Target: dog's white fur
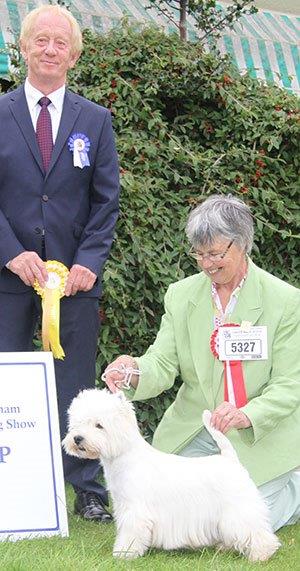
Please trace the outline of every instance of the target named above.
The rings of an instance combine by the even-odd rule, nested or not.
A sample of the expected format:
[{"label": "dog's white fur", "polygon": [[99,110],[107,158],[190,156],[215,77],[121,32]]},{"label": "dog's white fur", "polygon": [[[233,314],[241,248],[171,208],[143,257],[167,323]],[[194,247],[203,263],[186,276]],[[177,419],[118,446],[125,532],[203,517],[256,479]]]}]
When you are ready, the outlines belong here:
[{"label": "dog's white fur", "polygon": [[119,557],[135,557],[143,555],[151,546],[164,549],[195,548],[215,545],[222,549],[233,549],[246,556],[252,561],[263,561],[268,559],[281,545],[271,528],[267,509],[256,487],[239,461],[231,444],[225,436],[210,425],[211,412],[204,411],[203,422],[221,450],[221,454],[199,458],[188,458],[158,451],[146,442],[140,434],[132,404],[126,400],[122,393],[112,394],[105,390],[84,390],[73,401],[69,410],[69,431],[63,443],[67,453],[82,458],[101,459],[108,487],[112,497],[117,533],[113,554]]}]

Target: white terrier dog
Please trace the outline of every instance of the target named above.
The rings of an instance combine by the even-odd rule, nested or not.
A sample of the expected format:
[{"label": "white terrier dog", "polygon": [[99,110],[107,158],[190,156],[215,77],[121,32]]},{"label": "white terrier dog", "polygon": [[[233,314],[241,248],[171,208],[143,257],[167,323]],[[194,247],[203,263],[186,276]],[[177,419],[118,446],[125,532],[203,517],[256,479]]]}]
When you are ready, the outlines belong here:
[{"label": "white terrier dog", "polygon": [[149,445],[140,434],[132,404],[128,402],[121,392],[113,394],[105,390],[84,390],[73,401],[69,410],[69,431],[63,442],[66,452],[79,458],[101,459],[108,488],[112,496],[117,535],[113,551],[113,556],[131,558],[143,555],[151,546],[164,549],[195,548],[215,545],[222,549],[233,549],[246,556],[252,561],[265,561],[281,546],[270,525],[267,508],[256,487],[239,461],[233,447],[225,436],[210,425],[211,412],[205,411],[203,415],[203,423],[221,449],[221,454],[199,458],[188,458],[161,452]]}]

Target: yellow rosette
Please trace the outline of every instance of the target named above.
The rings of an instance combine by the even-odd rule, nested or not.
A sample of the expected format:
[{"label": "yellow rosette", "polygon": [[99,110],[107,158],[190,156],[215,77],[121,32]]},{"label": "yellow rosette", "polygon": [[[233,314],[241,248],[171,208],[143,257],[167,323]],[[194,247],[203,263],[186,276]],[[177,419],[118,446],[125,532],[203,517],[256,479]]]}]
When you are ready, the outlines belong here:
[{"label": "yellow rosette", "polygon": [[54,359],[63,359],[65,354],[60,344],[59,332],[60,328],[60,300],[64,295],[66,281],[69,271],[61,262],[52,260],[45,263],[48,274],[48,281],[42,289],[36,279],[33,287],[42,299],[42,339],[44,351],[52,351]]}]

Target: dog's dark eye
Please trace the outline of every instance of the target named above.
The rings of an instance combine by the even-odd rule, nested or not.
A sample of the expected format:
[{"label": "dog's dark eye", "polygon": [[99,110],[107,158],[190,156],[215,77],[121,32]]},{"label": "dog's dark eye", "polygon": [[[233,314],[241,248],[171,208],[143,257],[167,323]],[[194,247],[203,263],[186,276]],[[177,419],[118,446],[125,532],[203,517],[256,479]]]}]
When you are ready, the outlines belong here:
[{"label": "dog's dark eye", "polygon": [[103,426],[99,423],[97,423],[96,426],[96,428],[101,429],[103,429]]}]

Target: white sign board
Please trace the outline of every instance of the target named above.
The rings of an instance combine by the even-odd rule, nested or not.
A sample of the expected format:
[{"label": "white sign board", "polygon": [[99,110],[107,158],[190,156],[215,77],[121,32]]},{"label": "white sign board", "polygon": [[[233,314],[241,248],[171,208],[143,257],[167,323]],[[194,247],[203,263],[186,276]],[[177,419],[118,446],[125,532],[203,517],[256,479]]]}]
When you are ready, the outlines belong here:
[{"label": "white sign board", "polygon": [[16,540],[57,535],[68,536],[68,529],[59,427],[53,359],[51,352],[19,352],[17,353],[0,353],[0,518],[0,540]]}]

